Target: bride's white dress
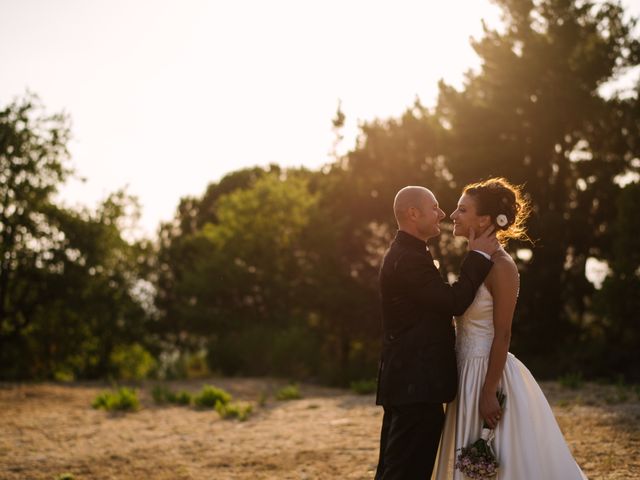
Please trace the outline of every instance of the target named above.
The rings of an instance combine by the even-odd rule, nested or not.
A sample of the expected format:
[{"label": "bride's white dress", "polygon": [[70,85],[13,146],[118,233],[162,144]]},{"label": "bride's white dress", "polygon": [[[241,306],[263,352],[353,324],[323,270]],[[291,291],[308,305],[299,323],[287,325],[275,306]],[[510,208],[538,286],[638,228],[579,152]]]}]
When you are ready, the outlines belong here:
[{"label": "bride's white dress", "polygon": [[[528,369],[512,354],[508,353],[500,386],[507,396],[503,415],[495,431],[494,450],[500,465],[496,480],[581,480],[586,478],[576,463],[565,441],[550,407],[540,388]],[[456,347],[458,359],[459,385],[456,399],[447,405],[444,428],[432,480],[462,480],[466,478],[454,465],[458,449],[480,438],[482,422],[478,407],[480,393],[488,366],[490,351],[494,334],[493,321],[493,298],[484,284],[478,290],[474,301],[463,315],[455,318],[456,328]]]}]

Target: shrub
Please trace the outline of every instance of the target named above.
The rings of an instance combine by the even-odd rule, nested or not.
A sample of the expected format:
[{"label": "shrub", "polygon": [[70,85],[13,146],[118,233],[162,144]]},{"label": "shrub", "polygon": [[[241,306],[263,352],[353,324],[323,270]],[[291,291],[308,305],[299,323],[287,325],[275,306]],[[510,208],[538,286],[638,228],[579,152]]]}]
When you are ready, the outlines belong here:
[{"label": "shrub", "polygon": [[228,404],[231,400],[231,395],[224,390],[210,385],[206,385],[202,388],[201,392],[194,397],[194,403],[200,407],[215,407],[217,402],[219,402],[223,405]]},{"label": "shrub", "polygon": [[183,405],[188,405],[192,402],[192,397],[189,392],[185,391],[174,392],[167,387],[163,385],[158,385],[153,388],[152,392],[152,396],[154,400],[157,404],[162,404],[169,403]]},{"label": "shrub", "polygon": [[174,395],[174,399],[172,403],[175,403],[181,405],[187,405],[191,404],[192,400],[192,397],[190,393],[186,391],[179,391],[178,393]]},{"label": "shrub", "polygon": [[583,384],[584,384],[583,377],[581,372],[577,372],[575,373],[569,373],[564,375],[559,378],[559,382],[563,387],[568,388],[575,390],[582,388]]},{"label": "shrub", "polygon": [[151,354],[143,347],[136,343],[131,345],[122,345],[116,347],[110,357],[110,362],[115,371],[117,378],[125,380],[140,380],[146,378],[156,365],[155,361]]},{"label": "shrub", "polygon": [[92,403],[92,407],[96,409],[103,409],[109,411],[115,410],[124,411],[133,411],[138,410],[140,406],[136,391],[121,386],[116,392],[102,392],[96,397]]},{"label": "shrub", "polygon": [[218,401],[215,406],[215,408],[218,413],[222,418],[229,419],[237,418],[240,421],[245,421],[252,412],[253,408],[251,404],[245,403],[233,403],[223,404],[222,402]]},{"label": "shrub", "polygon": [[351,390],[356,393],[362,395],[370,394],[376,392],[377,384],[376,380],[374,378],[373,380],[369,380],[351,381],[350,386]]},{"label": "shrub", "polygon": [[279,390],[276,394],[276,399],[281,401],[299,399],[301,398],[301,396],[298,385],[294,384],[285,387]]},{"label": "shrub", "polygon": [[157,385],[153,387],[151,394],[153,399],[155,403],[159,404],[163,404],[168,402],[172,404],[175,395],[170,389],[163,385]]}]

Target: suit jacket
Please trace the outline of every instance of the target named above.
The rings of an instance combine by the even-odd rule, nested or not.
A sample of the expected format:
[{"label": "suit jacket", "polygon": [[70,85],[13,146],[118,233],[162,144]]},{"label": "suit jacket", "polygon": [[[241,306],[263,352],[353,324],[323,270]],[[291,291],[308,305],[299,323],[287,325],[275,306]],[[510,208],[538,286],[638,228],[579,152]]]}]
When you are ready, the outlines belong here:
[{"label": "suit jacket", "polygon": [[478,252],[469,252],[462,264],[459,280],[451,286],[445,282],[434,264],[425,242],[403,231],[399,231],[383,258],[379,276],[382,308],[383,330],[383,344],[379,367],[376,404],[388,406],[425,402],[449,402],[455,398],[458,380],[455,350],[455,333],[451,316],[463,314],[473,301],[477,290],[494,264]]}]

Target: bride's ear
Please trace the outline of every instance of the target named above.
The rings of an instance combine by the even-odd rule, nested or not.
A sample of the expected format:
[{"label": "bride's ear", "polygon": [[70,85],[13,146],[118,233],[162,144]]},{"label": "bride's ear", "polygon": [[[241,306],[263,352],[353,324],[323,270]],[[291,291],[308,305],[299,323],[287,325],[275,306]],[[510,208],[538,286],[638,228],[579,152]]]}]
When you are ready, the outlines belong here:
[{"label": "bride's ear", "polygon": [[478,221],[479,226],[484,230],[492,224],[490,215],[481,215],[483,216],[479,216]]}]

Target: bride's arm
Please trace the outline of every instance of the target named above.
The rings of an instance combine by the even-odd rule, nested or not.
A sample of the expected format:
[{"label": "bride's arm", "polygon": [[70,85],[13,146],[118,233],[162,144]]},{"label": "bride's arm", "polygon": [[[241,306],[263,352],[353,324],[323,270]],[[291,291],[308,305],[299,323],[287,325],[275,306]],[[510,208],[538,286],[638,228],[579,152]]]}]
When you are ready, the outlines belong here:
[{"label": "bride's arm", "polygon": [[512,321],[517,299],[519,280],[517,269],[510,259],[501,258],[496,260],[492,271],[489,277],[489,286],[493,299],[493,313],[494,337],[489,358],[489,363],[483,387],[481,392],[479,405],[480,413],[483,418],[491,428],[495,428],[501,411],[496,395],[504,368],[510,343]]}]

